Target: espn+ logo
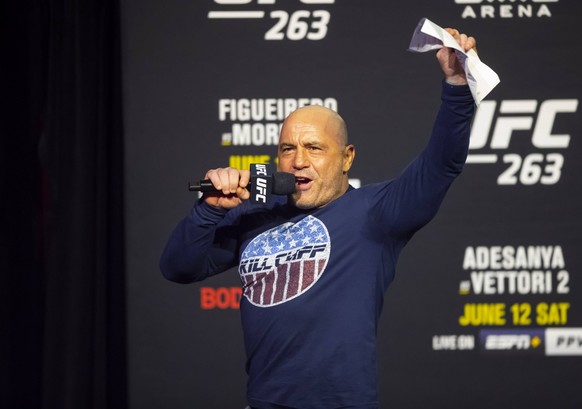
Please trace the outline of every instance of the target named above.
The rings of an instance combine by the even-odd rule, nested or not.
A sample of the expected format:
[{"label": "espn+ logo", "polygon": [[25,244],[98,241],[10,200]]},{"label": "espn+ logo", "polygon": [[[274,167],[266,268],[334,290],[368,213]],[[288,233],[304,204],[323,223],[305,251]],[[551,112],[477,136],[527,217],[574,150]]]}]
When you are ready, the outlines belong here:
[{"label": "espn+ logo", "polygon": [[[571,135],[567,133],[554,133],[564,115],[576,113],[579,100],[575,99],[551,99],[543,101],[526,99],[520,100],[484,101],[480,104],[472,127],[467,164],[494,164],[502,161],[506,166],[497,179],[497,185],[555,185],[561,178],[564,159],[562,151],[569,147]],[[515,150],[515,146],[527,144],[527,153],[520,153]],[[531,145],[535,148],[536,152],[531,152]],[[480,153],[487,150],[491,153]]]},{"label": "espn+ logo", "polygon": [[[331,16],[330,11],[323,9],[303,9],[294,11],[280,10],[273,10],[268,12],[268,17],[274,22],[264,35],[264,39],[270,41],[290,40],[295,41],[306,40],[317,41],[322,40],[326,37]],[[266,18],[267,14],[263,6],[276,5],[278,0],[214,0],[215,4],[221,7],[217,10],[209,11],[207,19],[235,19],[260,20]],[[297,0],[302,6],[325,5],[335,4],[335,0]],[[254,9],[248,9],[249,4]]]}]

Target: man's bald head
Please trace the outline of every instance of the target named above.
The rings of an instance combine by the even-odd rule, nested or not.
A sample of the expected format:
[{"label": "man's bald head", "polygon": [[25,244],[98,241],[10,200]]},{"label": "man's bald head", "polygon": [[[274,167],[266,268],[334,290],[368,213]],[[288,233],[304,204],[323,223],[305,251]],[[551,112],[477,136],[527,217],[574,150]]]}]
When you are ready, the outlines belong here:
[{"label": "man's bald head", "polygon": [[310,105],[299,108],[290,114],[285,120],[283,124],[283,129],[286,124],[293,121],[311,124],[317,124],[328,133],[326,134],[335,136],[339,145],[344,146],[348,144],[348,138],[347,127],[342,117],[336,112],[326,107],[315,105]]}]

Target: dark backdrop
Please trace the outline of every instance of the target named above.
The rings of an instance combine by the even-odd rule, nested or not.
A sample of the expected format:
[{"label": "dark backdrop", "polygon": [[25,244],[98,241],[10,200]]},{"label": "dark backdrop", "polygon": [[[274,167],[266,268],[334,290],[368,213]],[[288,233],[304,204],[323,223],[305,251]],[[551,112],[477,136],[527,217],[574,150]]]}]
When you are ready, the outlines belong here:
[{"label": "dark backdrop", "polygon": [[[249,159],[273,162],[277,151],[266,136],[278,119],[234,113],[232,106],[252,100],[297,100],[306,97],[333,100],[346,123],[357,152],[351,177],[364,184],[393,177],[423,148],[438,106],[441,74],[432,53],[418,55],[406,51],[414,28],[422,17],[476,35],[480,56],[501,76],[501,83],[480,106],[468,165],[447,196],[438,215],[404,250],[393,286],[388,291],[379,330],[380,386],[382,408],[507,408],[580,407],[580,347],[551,349],[554,334],[574,342],[582,339],[580,301],[582,181],[580,99],[582,88],[577,55],[582,45],[575,33],[582,7],[578,1],[344,0],[334,2],[174,0],[164,2],[127,0],[122,3],[126,161],[129,371],[130,407],[137,408],[244,407],[245,376],[240,323],[234,295],[240,284],[235,270],[205,282],[186,286],[164,281],[157,268],[160,252],[172,228],[189,210],[195,198],[186,188],[187,181],[200,179],[209,168],[230,165],[245,167]],[[553,285],[510,291],[508,277],[503,290],[496,280],[518,270],[522,281],[541,275]],[[493,307],[503,310],[504,317],[462,325],[460,319],[466,309]],[[502,248],[506,253],[546,251],[553,260],[538,263],[534,256],[516,264],[513,257],[505,258],[505,268],[494,261]],[[238,19],[216,18],[226,11],[240,13]],[[486,292],[479,287],[480,280],[487,280]],[[476,253],[480,263],[470,262]]]},{"label": "dark backdrop", "polygon": [[1,385],[0,407],[9,408],[126,408],[126,343],[123,189],[123,139],[122,126],[119,5],[117,1],[84,1],[48,0],[41,1],[3,2],[0,14],[2,30],[1,97],[3,102],[1,130],[2,135],[1,265],[2,278],[0,299],[2,304]]},{"label": "dark backdrop", "polygon": [[[579,59],[582,43],[576,32],[582,8],[576,0],[503,2],[454,0],[394,2],[359,0],[312,3],[298,0],[242,1],[34,0],[2,3],[0,10],[2,57],[0,65],[2,197],[0,211],[0,406],[10,408],[153,408],[244,407],[245,380],[243,348],[237,305],[238,278],[233,270],[200,284],[183,286],[163,281],[157,268],[159,255],[170,230],[195,200],[185,187],[211,167],[275,160],[275,145],[262,142],[261,133],[280,120],[220,116],[220,101],[254,99],[296,100],[312,97],[335,102],[346,121],[358,153],[352,176],[356,184],[391,178],[423,147],[438,105],[440,75],[433,56],[406,53],[411,33],[421,17],[477,35],[481,57],[500,74],[502,82],[480,107],[473,140],[469,165],[449,193],[438,216],[416,236],[402,255],[396,280],[388,292],[379,331],[380,386],[382,407],[579,408],[582,402],[579,390],[582,319],[580,301],[582,181]],[[512,270],[483,259],[498,249],[548,251],[549,260],[518,267],[525,279],[540,270],[552,285],[511,292],[492,284],[487,294],[479,290],[477,280]],[[482,306],[503,305],[506,321],[462,325],[459,320],[466,306]],[[260,17],[236,19],[214,18],[220,11],[264,12]],[[253,130],[247,142],[231,134],[248,128]],[[478,264],[466,260],[478,252]]]}]

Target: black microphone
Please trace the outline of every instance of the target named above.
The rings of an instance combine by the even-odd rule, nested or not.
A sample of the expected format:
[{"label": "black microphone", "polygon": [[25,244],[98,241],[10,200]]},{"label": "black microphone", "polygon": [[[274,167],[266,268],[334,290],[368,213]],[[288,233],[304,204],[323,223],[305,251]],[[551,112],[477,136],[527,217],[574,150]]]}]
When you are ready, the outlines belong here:
[{"label": "black microphone", "polygon": [[[251,194],[250,201],[254,203],[269,203],[271,195],[288,195],[295,192],[295,177],[292,173],[274,171],[275,167],[273,165],[261,164],[251,164],[250,169],[251,173],[248,187]],[[199,180],[199,185],[188,184],[189,191],[210,192],[219,192],[209,179]]]}]

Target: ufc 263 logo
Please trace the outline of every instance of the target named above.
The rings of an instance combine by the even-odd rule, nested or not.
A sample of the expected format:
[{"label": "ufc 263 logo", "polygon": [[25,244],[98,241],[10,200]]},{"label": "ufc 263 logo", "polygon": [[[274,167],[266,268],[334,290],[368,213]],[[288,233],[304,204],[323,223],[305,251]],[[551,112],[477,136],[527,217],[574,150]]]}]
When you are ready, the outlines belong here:
[{"label": "ufc 263 logo", "polygon": [[[268,12],[268,18],[274,23],[264,34],[264,40],[290,40],[294,41],[305,40],[319,41],[326,37],[331,16],[327,9],[306,9],[290,11],[282,10],[272,10]],[[277,0],[214,0],[215,5],[221,6],[219,10],[213,10],[208,13],[208,19],[263,19],[267,17],[267,11],[264,10],[265,6],[276,5]],[[334,4],[336,0],[297,0],[302,6],[325,5]],[[289,1],[285,0],[287,6]]]},{"label": "ufc 263 logo", "polygon": [[[497,185],[554,185],[560,180],[564,161],[563,151],[569,147],[571,137],[570,133],[563,133],[564,127],[560,125],[560,120],[565,118],[566,114],[576,114],[579,100],[575,99],[550,99],[544,101],[526,100],[483,101],[480,105],[473,123],[467,163],[480,164],[493,164],[502,161],[506,167],[497,179]],[[526,143],[526,154],[518,153],[516,147]],[[574,121],[563,121],[570,124]],[[560,129],[562,134],[555,130]]]}]

